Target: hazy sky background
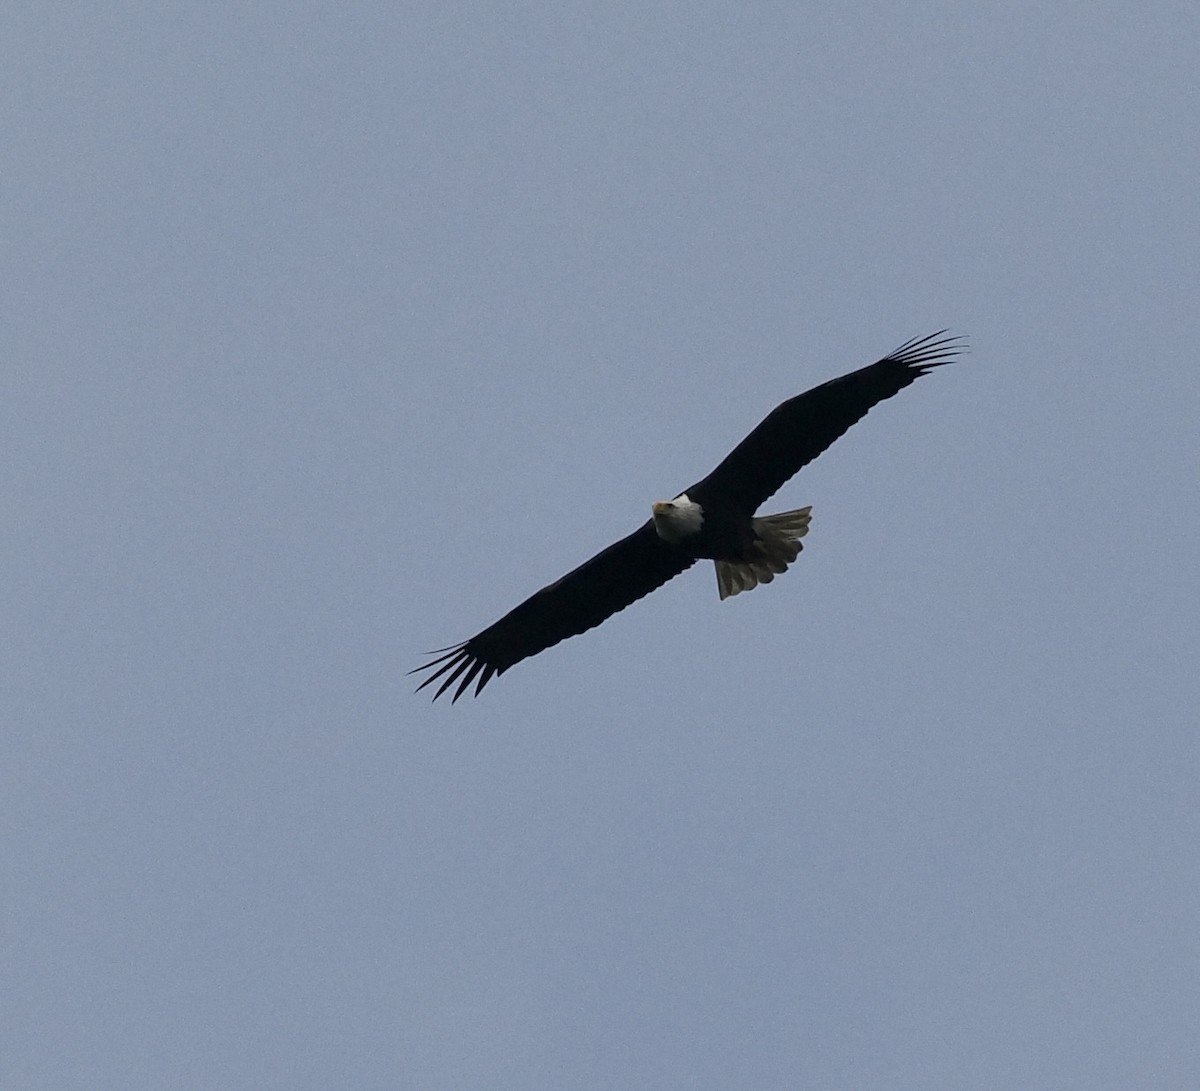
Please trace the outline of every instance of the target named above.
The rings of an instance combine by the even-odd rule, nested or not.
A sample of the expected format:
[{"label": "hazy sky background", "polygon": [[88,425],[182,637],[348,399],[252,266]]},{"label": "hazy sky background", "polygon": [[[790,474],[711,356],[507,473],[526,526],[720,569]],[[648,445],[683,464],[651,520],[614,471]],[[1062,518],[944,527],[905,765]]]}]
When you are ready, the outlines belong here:
[{"label": "hazy sky background", "polygon": [[[1200,1087],[1200,489],[1200,10],[1194,4],[375,4],[10,4],[0,33],[4,561],[0,1083],[7,1089],[517,1088],[1116,1089]],[[879,408],[774,499],[773,508],[815,506],[806,552],[786,578],[722,604],[707,563],[593,632],[514,668],[476,700],[432,705],[405,675],[427,649],[464,639],[646,518],[651,504],[701,477],[777,402],[943,326],[970,336],[972,352]]]}]

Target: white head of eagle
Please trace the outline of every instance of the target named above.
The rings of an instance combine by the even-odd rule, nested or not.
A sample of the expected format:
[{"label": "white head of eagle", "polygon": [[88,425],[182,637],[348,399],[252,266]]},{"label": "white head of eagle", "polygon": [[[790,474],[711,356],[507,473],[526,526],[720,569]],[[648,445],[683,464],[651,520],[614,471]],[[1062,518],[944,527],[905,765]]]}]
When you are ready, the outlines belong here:
[{"label": "white head of eagle", "polygon": [[683,493],[671,501],[658,501],[652,505],[652,518],[658,536],[669,543],[676,544],[700,532],[704,519],[703,509],[700,505],[690,500],[687,494]]}]

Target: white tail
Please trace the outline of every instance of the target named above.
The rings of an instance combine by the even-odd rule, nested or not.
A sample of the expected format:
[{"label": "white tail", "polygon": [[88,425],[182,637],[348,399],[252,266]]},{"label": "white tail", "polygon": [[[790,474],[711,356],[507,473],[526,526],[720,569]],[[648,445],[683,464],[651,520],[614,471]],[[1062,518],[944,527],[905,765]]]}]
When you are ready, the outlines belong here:
[{"label": "white tail", "polygon": [[783,573],[803,549],[801,538],[807,534],[811,520],[811,505],[800,509],[755,519],[751,522],[759,540],[754,544],[761,556],[748,561],[715,561],[720,599],[724,599],[755,587],[760,583],[770,583],[776,574]]}]

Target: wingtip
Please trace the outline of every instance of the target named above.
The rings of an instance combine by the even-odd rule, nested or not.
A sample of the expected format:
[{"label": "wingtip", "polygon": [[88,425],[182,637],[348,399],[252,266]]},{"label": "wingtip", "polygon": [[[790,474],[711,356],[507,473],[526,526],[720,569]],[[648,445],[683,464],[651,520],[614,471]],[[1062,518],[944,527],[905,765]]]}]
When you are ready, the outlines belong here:
[{"label": "wingtip", "polygon": [[897,347],[884,359],[904,365],[920,375],[926,374],[929,369],[950,363],[959,356],[969,352],[969,343],[966,335],[948,335],[949,329],[945,328],[928,335],[914,338]]},{"label": "wingtip", "polygon": [[469,641],[427,653],[437,657],[405,673],[410,675],[423,671],[430,671],[429,675],[413,691],[417,693],[436,682],[440,683],[432,697],[433,702],[450,691],[451,705],[467,693],[473,682],[475,686],[473,696],[477,697],[490,680],[502,673],[501,669],[472,653],[468,648]]},{"label": "wingtip", "polygon": [[436,657],[405,673],[410,676],[422,671],[430,671],[429,675],[415,688],[414,693],[419,692],[448,674],[433,696],[433,700],[437,700],[471,662],[471,658],[465,649],[465,643],[440,649],[436,652],[425,653]]}]

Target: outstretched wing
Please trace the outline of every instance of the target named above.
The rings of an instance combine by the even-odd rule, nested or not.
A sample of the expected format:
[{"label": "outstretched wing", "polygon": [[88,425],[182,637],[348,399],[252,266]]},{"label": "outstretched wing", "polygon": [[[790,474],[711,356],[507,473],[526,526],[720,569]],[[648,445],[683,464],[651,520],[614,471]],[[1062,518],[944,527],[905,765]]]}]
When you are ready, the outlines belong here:
[{"label": "outstretched wing", "polygon": [[695,560],[661,539],[649,519],[640,529],[612,545],[554,583],[543,588],[485,630],[461,644],[438,651],[435,658],[415,670],[433,670],[417,691],[445,676],[435,694],[434,701],[458,681],[452,701],[457,701],[477,677],[476,697],[489,680],[520,661],[598,625],[691,566]]},{"label": "outstretched wing", "polygon": [[714,492],[752,513],[798,471],[824,451],[878,403],[893,396],[933,368],[948,363],[964,349],[963,341],[942,331],[925,337],[913,339],[872,365],[823,384],[780,404],[734,449],[708,477],[687,491],[690,497],[702,504],[706,492]]}]

